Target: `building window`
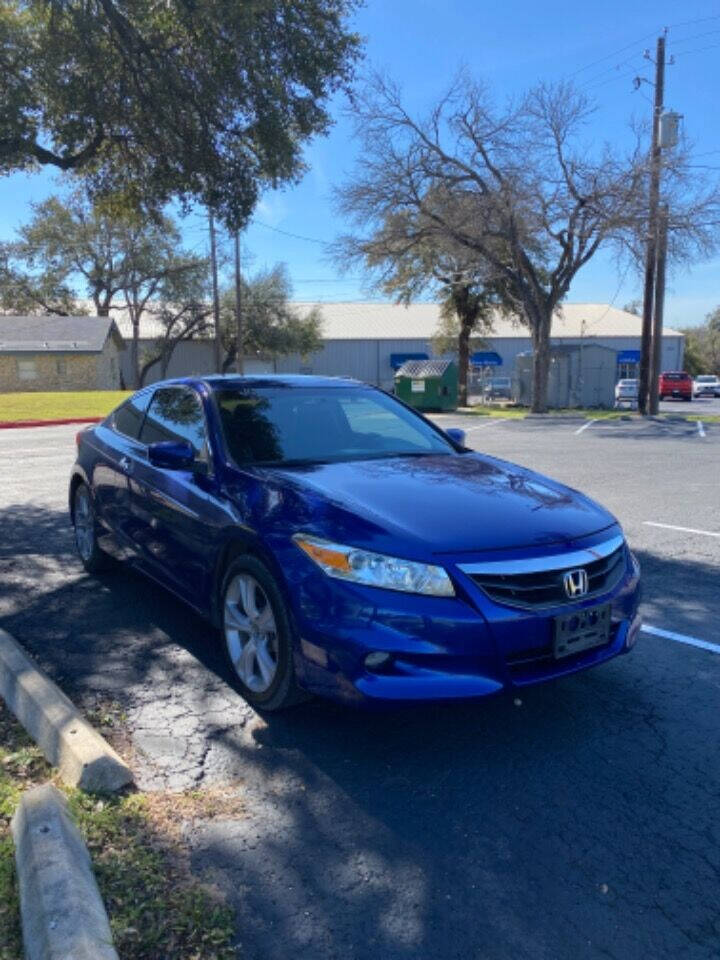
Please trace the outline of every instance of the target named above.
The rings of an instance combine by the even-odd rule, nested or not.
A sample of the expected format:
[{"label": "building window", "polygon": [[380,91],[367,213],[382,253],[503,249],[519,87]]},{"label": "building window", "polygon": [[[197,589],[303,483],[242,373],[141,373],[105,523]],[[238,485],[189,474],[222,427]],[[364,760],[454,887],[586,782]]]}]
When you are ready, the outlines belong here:
[{"label": "building window", "polygon": [[21,380],[33,380],[37,378],[36,360],[17,360],[17,368],[18,378]]},{"label": "building window", "polygon": [[59,377],[64,377],[67,375],[67,364],[65,358],[56,358],[56,371]]}]

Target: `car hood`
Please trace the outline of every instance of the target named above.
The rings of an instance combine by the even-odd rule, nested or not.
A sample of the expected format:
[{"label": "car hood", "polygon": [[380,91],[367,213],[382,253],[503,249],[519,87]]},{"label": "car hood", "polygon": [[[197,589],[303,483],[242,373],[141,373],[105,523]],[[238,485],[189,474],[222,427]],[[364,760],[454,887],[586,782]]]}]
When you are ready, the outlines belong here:
[{"label": "car hood", "polygon": [[[331,538],[351,537],[355,531],[363,542],[402,537],[426,551],[454,553],[557,544],[581,539],[616,523],[611,514],[586,496],[525,468],[478,454],[441,456],[406,457],[327,464],[271,470],[277,480],[304,496],[314,532]],[[350,513],[356,518],[358,527],[346,529]]]}]

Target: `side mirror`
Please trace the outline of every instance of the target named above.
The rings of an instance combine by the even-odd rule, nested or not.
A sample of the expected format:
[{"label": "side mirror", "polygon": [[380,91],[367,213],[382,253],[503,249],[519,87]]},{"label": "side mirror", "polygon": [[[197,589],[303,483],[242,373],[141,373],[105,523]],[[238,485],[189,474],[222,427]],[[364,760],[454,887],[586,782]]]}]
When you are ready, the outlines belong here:
[{"label": "side mirror", "polygon": [[465,446],[465,440],[466,436],[465,431],[459,428],[454,428],[450,427],[445,432],[448,437],[457,444],[461,446]]},{"label": "side mirror", "polygon": [[148,457],[151,464],[164,469],[175,470],[188,470],[192,468],[195,458],[193,447],[188,442],[164,441],[150,444],[148,448]]}]

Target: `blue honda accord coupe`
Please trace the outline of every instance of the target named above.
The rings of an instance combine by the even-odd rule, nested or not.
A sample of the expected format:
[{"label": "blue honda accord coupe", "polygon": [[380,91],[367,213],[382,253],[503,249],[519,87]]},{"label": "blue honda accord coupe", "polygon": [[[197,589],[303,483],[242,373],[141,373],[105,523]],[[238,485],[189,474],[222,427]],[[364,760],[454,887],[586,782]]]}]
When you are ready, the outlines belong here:
[{"label": "blue honda accord coupe", "polygon": [[588,497],[528,470],[464,448],[462,431],[444,431],[386,393],[352,380],[294,376],[210,377],[162,382],[138,391],[103,422],[78,434],[78,454],[70,480],[69,501],[79,555],[88,572],[97,572],[110,557],[125,558],[207,618],[218,629],[236,687],[251,704],[268,711],[285,707],[309,692],[352,703],[443,700],[479,697],[556,678],[603,662],[630,649],[638,636],[639,567],[615,518]]}]

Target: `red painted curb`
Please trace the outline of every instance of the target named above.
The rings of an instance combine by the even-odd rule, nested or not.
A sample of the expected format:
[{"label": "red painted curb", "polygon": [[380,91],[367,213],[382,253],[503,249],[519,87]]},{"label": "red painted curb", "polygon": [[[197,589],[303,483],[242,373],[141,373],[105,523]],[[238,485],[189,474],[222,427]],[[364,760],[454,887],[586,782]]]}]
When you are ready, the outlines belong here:
[{"label": "red painted curb", "polygon": [[33,427],[43,427],[59,425],[82,424],[97,423],[104,419],[103,417],[88,417],[86,418],[64,418],[49,420],[0,421],[0,429],[26,428]]}]

